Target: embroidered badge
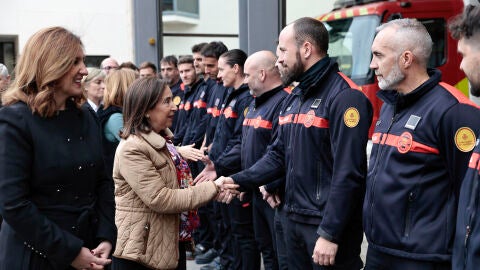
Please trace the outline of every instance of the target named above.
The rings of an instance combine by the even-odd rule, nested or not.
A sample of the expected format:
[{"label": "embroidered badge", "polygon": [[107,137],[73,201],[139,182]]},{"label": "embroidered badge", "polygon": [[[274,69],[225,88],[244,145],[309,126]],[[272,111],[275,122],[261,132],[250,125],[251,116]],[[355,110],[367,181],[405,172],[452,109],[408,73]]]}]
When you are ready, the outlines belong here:
[{"label": "embroidered badge", "polygon": [[203,98],[205,95],[205,91],[202,91],[201,96],[200,94],[200,98]]},{"label": "embroidered badge", "polygon": [[249,110],[249,107],[246,107],[244,110],[243,115],[244,113],[244,116],[245,118]]},{"label": "embroidered badge", "polygon": [[215,107],[218,107],[220,100],[218,97],[215,101]]},{"label": "embroidered badge", "polygon": [[408,152],[411,148],[413,143],[413,137],[411,133],[409,132],[405,132],[400,135],[400,136],[397,143],[397,149],[400,153],[404,154]]},{"label": "embroidered badge", "polygon": [[412,129],[410,130],[415,130],[416,127],[421,119],[421,117],[419,116],[414,115],[410,115],[410,116],[406,124],[405,123],[405,128]]},{"label": "embroidered badge", "polygon": [[304,123],[304,126],[308,128],[312,126],[314,122],[315,118],[315,112],[314,110],[310,110],[306,115]]},{"label": "embroidered badge", "polygon": [[360,115],[357,109],[353,107],[351,107],[347,109],[344,114],[344,122],[346,126],[352,128],[357,126],[359,122],[360,119]]},{"label": "embroidered badge", "polygon": [[456,131],[454,141],[455,139],[455,144],[460,151],[465,152],[470,152],[475,147],[476,141],[476,137],[474,132],[468,127],[461,127]]},{"label": "embroidered badge", "polygon": [[175,96],[173,100],[174,103],[177,107],[179,105],[181,101],[181,97],[179,96]]},{"label": "embroidered badge", "polygon": [[224,112],[224,114],[226,118],[230,118],[231,117],[233,112],[231,107],[227,107]]},{"label": "embroidered badge", "polygon": [[310,108],[317,109],[319,106],[322,100],[323,99],[315,99]]},{"label": "embroidered badge", "polygon": [[260,124],[262,120],[262,118],[263,117],[259,116],[254,120],[254,127],[256,130],[259,126],[260,128]]}]

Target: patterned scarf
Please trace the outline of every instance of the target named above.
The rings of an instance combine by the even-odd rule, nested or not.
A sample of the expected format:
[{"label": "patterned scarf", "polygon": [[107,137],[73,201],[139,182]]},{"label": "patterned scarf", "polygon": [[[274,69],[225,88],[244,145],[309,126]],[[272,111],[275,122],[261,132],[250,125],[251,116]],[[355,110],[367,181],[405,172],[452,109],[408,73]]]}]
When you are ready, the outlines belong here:
[{"label": "patterned scarf", "polygon": [[[165,138],[167,142],[167,147],[170,153],[176,168],[178,183],[180,189],[187,188],[193,184],[193,179],[187,162],[181,156],[177,151],[171,140],[169,138]],[[193,231],[200,225],[200,221],[196,210],[191,210],[180,213],[180,241],[191,241]]]}]

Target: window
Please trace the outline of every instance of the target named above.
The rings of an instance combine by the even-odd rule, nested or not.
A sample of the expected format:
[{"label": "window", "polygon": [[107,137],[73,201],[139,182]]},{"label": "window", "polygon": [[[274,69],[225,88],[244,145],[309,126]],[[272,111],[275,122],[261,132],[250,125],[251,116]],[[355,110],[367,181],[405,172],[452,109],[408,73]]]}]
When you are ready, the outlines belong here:
[{"label": "window", "polygon": [[447,31],[445,19],[439,18],[437,19],[419,19],[419,21],[423,23],[430,35],[433,41],[432,53],[429,60],[428,67],[431,68],[437,67],[445,64],[446,60],[446,49],[445,47]]},{"label": "window", "polygon": [[163,3],[163,9],[162,11],[164,15],[178,15],[190,17],[198,18],[199,14],[199,0],[164,0]]},{"label": "window", "polygon": [[85,58],[85,65],[88,67],[95,67],[99,68],[101,63],[104,59],[110,57],[107,55],[87,55]]}]

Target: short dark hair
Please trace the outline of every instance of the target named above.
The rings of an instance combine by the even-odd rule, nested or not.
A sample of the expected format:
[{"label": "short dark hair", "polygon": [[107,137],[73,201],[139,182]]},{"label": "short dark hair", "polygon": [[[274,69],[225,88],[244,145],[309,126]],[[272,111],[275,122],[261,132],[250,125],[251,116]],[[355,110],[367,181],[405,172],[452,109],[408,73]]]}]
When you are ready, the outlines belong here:
[{"label": "short dark hair", "polygon": [[329,38],[327,29],[322,22],[313,18],[307,17],[302,18],[298,19],[293,22],[293,29],[297,47],[299,47],[306,41],[310,42],[315,47],[319,50],[320,53],[327,53],[328,49]]},{"label": "short dark hair", "polygon": [[123,62],[119,67],[120,69],[125,68],[131,69],[135,71],[139,71],[138,67],[133,63],[129,61],[127,62]]},{"label": "short dark hair", "polygon": [[121,137],[125,139],[129,136],[141,132],[146,133],[150,132],[152,128],[146,116],[149,110],[153,109],[159,101],[168,85],[166,81],[164,80],[153,77],[144,77],[136,80],[130,85],[127,91],[124,102],[123,107],[124,128],[121,132]]},{"label": "short dark hair", "polygon": [[176,56],[173,55],[169,55],[164,57],[161,59],[161,64],[163,63],[167,63],[173,65],[175,67],[177,67],[178,63],[178,60]]},{"label": "short dark hair", "polygon": [[142,63],[141,63],[139,67],[139,70],[147,68],[151,68],[154,72],[155,73],[157,73],[157,69],[156,65],[151,62],[147,61],[146,61]]},{"label": "short dark hair", "polygon": [[228,48],[220,41],[213,41],[208,44],[202,49],[201,54],[204,57],[213,57],[217,59],[218,60],[220,56],[224,53],[228,51]]},{"label": "short dark hair", "polygon": [[456,16],[449,24],[449,29],[453,38],[456,39],[460,39],[464,37],[468,39],[475,35],[480,33],[480,6],[468,5],[463,13]]},{"label": "short dark hair", "polygon": [[204,42],[201,43],[193,45],[191,49],[192,53],[200,53],[202,50],[208,43]]},{"label": "short dark hair", "polygon": [[183,64],[190,64],[194,65],[194,60],[192,56],[190,55],[185,55],[181,57],[180,56],[178,63],[178,65]]},{"label": "short dark hair", "polygon": [[241,72],[243,75],[244,64],[248,56],[245,52],[239,49],[232,49],[222,54],[220,57],[225,60],[225,63],[231,67],[233,67],[236,63],[240,68]]}]

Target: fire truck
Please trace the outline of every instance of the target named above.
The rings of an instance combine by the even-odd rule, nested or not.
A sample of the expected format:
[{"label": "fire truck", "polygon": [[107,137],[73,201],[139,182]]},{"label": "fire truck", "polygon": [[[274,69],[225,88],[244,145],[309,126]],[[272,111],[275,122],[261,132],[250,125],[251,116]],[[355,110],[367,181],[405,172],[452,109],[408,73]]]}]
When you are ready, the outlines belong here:
[{"label": "fire truck", "polygon": [[459,68],[461,57],[457,51],[457,42],[450,37],[447,25],[450,19],[463,11],[463,0],[337,0],[332,11],[316,18],[324,23],[329,33],[329,56],[333,58],[338,62],[340,70],[360,86],[362,90],[370,100],[374,108],[374,115],[370,135],[373,131],[373,128],[378,118],[382,102],[377,98],[376,93],[379,89],[374,72],[369,67],[371,59],[371,46],[376,33],[376,27],[391,20],[402,18],[415,18],[423,23],[430,34],[434,43],[428,67],[437,67],[442,73],[442,80],[456,87],[468,96],[468,82],[464,74]]}]

